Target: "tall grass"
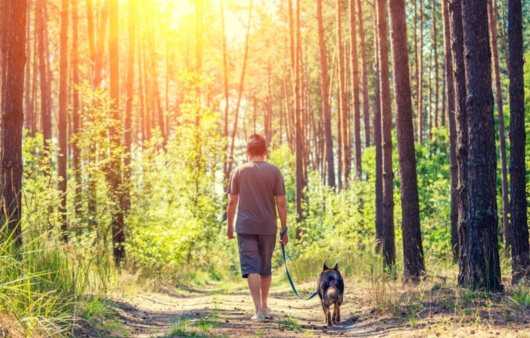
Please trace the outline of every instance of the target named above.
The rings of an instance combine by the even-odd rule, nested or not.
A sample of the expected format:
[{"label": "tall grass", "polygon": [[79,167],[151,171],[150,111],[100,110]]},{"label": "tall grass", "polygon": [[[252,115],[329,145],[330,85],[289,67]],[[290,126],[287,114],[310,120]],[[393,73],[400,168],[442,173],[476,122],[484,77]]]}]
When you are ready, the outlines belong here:
[{"label": "tall grass", "polygon": [[106,289],[112,273],[110,261],[104,261],[106,256],[91,255],[85,250],[81,250],[71,245],[66,245],[56,240],[47,233],[38,235],[30,231],[23,231],[23,244],[17,248],[5,225],[0,228],[0,234],[6,235],[0,243],[0,316],[3,314],[11,319],[11,330],[22,331],[26,336],[41,335],[49,336],[60,335],[72,330],[78,323],[79,304],[87,293],[100,292]]}]

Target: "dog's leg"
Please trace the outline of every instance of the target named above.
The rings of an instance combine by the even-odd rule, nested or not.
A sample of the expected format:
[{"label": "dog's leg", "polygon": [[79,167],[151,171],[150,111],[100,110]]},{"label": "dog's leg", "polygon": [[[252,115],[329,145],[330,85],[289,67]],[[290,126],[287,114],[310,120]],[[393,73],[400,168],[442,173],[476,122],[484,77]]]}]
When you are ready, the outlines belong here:
[{"label": "dog's leg", "polygon": [[328,325],[328,321],[329,307],[328,309],[323,301],[321,303],[323,310],[325,318],[325,324]]},{"label": "dog's leg", "polygon": [[337,315],[337,319],[336,320],[338,324],[341,321],[340,316],[340,309],[341,303],[337,302],[335,305],[335,307]]},{"label": "dog's leg", "polygon": [[333,323],[337,323],[337,302],[334,303],[333,315],[332,317]]},{"label": "dog's leg", "polygon": [[330,306],[328,306],[327,309],[327,325],[331,327],[332,325],[333,327],[333,324],[332,319]]}]

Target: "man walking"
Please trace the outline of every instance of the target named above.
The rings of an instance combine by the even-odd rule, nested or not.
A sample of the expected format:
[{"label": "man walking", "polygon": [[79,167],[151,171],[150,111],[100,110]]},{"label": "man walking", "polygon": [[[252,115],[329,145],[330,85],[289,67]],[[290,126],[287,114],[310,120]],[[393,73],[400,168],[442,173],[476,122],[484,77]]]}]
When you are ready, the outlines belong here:
[{"label": "man walking", "polygon": [[[250,291],[255,307],[255,314],[251,320],[264,321],[271,311],[267,303],[271,280],[271,260],[276,241],[277,228],[276,206],[280,218],[282,232],[286,227],[287,210],[286,206],[284,181],[279,168],[266,162],[267,148],[265,138],[254,133],[248,140],[247,147],[248,162],[238,167],[232,172],[228,189],[229,198],[227,215],[228,219],[227,236],[231,239],[235,238],[234,231],[237,235],[240,257],[241,270],[243,278],[247,278]],[[288,243],[287,233],[279,242],[285,245]],[[237,217],[234,230],[234,222],[237,210]]]}]

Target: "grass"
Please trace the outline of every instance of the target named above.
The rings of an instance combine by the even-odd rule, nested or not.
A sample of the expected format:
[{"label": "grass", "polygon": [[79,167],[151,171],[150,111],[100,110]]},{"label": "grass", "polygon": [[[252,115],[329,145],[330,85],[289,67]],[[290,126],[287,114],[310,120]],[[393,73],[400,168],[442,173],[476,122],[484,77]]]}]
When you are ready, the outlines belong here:
[{"label": "grass", "polygon": [[300,324],[297,323],[296,319],[289,317],[285,317],[287,318],[280,319],[279,322],[279,330],[282,331],[288,330],[289,331],[302,332],[302,328]]},{"label": "grass", "polygon": [[86,323],[86,328],[89,332],[91,336],[104,337],[125,337],[130,335],[129,329],[118,320],[117,312],[114,306],[114,304],[109,301],[96,296],[88,298],[81,303],[81,311],[80,316]]},{"label": "grass", "polygon": [[[7,337],[14,332],[22,332],[26,336],[61,336],[73,331],[79,324],[80,305],[83,300],[83,295],[89,292],[100,292],[108,286],[110,273],[107,260],[91,258],[87,259],[83,257],[95,257],[85,252],[78,251],[71,245],[66,245],[49,237],[47,233],[38,235],[29,231],[23,231],[23,246],[17,247],[11,237],[4,238],[0,243],[0,317],[5,314],[4,318],[10,318],[9,323],[2,325],[11,327],[11,332],[6,332]],[[0,227],[0,234],[6,234],[5,228]]]},{"label": "grass", "polygon": [[180,337],[193,337],[202,338],[213,337],[220,338],[229,337],[226,335],[218,335],[211,332],[214,328],[220,327],[220,323],[216,314],[199,319],[194,322],[188,318],[184,317],[180,318],[176,323],[172,325],[170,332],[164,336],[165,338]]}]

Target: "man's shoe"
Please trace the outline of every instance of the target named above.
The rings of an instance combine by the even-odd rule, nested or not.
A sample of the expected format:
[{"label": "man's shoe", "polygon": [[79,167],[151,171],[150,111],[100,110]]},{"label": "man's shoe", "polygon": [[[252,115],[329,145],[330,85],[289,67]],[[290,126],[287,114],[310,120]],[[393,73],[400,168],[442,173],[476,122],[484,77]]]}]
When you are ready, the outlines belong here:
[{"label": "man's shoe", "polygon": [[262,312],[259,312],[250,318],[252,319],[250,320],[262,322],[265,321],[265,318]]},{"label": "man's shoe", "polygon": [[264,317],[271,317],[271,308],[267,306],[266,308],[262,310]]}]

